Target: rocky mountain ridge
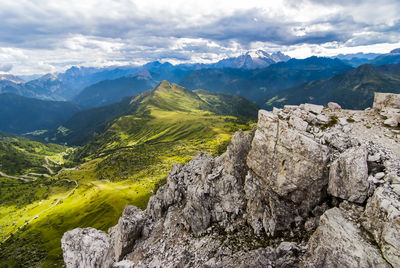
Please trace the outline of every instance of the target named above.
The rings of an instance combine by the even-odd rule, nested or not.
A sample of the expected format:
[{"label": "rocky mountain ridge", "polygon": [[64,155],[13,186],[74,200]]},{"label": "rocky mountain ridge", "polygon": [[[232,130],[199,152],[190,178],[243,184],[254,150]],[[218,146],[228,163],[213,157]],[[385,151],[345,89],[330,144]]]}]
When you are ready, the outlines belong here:
[{"label": "rocky mountain ridge", "polygon": [[166,185],[162,186],[150,200],[146,210],[142,211],[132,206],[127,206],[117,224],[106,233],[90,228],[78,228],[64,234],[61,242],[66,266],[71,267],[395,267],[400,265],[400,137],[398,126],[400,119],[400,95],[390,94],[376,94],[374,108],[361,111],[342,110],[336,103],[329,103],[328,107],[306,104],[275,109],[271,112],[259,110],[258,126],[250,133],[236,132],[225,154],[215,158],[201,153],[184,166],[177,165],[169,172]]},{"label": "rocky mountain ridge", "polygon": [[280,62],[285,62],[291,59],[290,57],[280,52],[269,53],[265,51],[261,50],[255,51],[249,51],[239,56],[235,57],[228,58],[221,60],[211,66],[218,68],[239,68],[250,69],[263,68],[267,67],[272,64]]}]

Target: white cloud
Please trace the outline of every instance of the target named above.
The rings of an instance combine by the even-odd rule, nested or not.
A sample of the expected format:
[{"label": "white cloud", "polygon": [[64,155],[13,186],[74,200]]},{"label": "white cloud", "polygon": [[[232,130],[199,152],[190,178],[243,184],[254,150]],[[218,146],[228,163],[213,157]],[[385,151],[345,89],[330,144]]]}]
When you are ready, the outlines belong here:
[{"label": "white cloud", "polygon": [[315,53],[325,55],[358,49],[362,51],[386,52],[397,46],[400,39],[400,3],[396,0],[278,0],[274,1],[256,0],[226,0],[222,1],[206,0],[172,0],[168,1],[150,0],[145,1],[137,0],[60,0],[56,1],[40,0],[1,0],[0,5],[0,65],[12,65],[15,73],[23,74],[63,70],[72,65],[96,66],[117,64],[138,63],[154,60],[170,60],[175,63],[188,61],[204,62],[215,61],[224,57],[237,55],[245,50],[261,48],[271,51],[283,50],[288,52],[291,56],[304,57]]}]

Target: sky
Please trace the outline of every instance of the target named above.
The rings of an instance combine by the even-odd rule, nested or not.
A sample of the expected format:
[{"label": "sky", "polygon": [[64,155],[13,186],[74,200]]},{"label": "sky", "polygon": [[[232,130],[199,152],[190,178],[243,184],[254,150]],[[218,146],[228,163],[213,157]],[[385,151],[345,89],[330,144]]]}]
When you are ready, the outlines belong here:
[{"label": "sky", "polygon": [[0,72],[23,75],[60,72],[72,66],[104,66],[138,64],[156,60],[174,63],[193,62],[214,62],[227,57],[237,56],[247,51],[260,49],[270,52],[281,51],[292,57],[303,58],[313,55],[332,56],[341,53],[346,54],[359,52],[370,53],[387,53],[391,50],[400,46],[400,0],[239,0],[201,0],[57,0],[0,0]]}]

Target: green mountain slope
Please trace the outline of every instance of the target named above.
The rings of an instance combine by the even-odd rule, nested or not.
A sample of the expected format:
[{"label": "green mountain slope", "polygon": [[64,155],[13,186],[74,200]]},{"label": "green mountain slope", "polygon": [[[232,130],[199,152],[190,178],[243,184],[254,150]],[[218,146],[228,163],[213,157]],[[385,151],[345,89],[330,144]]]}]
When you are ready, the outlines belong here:
[{"label": "green mountain slope", "polygon": [[46,101],[24,97],[9,93],[0,94],[0,131],[15,133],[20,133],[31,132],[37,130],[51,129],[65,122],[67,119],[80,110],[80,107],[75,104],[67,102],[51,101]]},{"label": "green mountain slope", "polygon": [[125,98],[121,102],[108,105],[79,112],[67,121],[62,127],[57,130],[51,131],[47,136],[50,140],[59,143],[66,143],[72,145],[82,145],[86,143],[94,137],[103,132],[111,125],[113,121],[120,117],[128,115],[134,115],[144,117],[151,112],[151,107],[155,107],[159,110],[171,111],[202,112],[200,113],[208,112],[220,115],[232,115],[240,117],[244,117],[255,118],[258,107],[254,104],[241,97],[224,94],[213,93],[208,91],[202,90],[193,92],[177,85],[164,81],[157,86],[155,90],[146,91],[133,98]]},{"label": "green mountain slope", "polygon": [[[69,149],[63,157],[79,162],[77,167],[69,169],[62,165],[53,168],[60,171],[49,178],[39,178],[35,181],[27,182],[0,177],[0,181],[9,192],[16,191],[21,195],[32,193],[35,198],[19,201],[20,206],[9,201],[4,202],[0,195],[0,223],[3,242],[0,246],[0,266],[45,267],[61,266],[62,260],[60,240],[64,232],[73,228],[91,226],[105,231],[116,223],[125,205],[132,204],[144,209],[149,198],[161,184],[173,164],[186,162],[200,151],[205,151],[212,154],[219,154],[224,151],[231,135],[238,129],[250,130],[257,113],[258,107],[242,98],[200,91],[194,92],[163,80],[154,90],[145,92],[126,102],[124,108],[114,114],[123,113],[123,115],[109,121],[102,132],[81,148]],[[93,109],[89,118],[95,118],[98,110]],[[4,241],[9,234],[14,232],[12,236]],[[47,197],[41,194],[46,189]],[[240,107],[246,107],[242,113]]]},{"label": "green mountain slope", "polygon": [[299,104],[308,102],[325,105],[331,101],[339,103],[343,108],[354,109],[362,109],[372,106],[373,100],[374,92],[385,92],[400,93],[400,65],[394,65],[374,66],[366,64],[355,69],[343,74],[337,75],[331,78],[313,81],[308,83],[273,94],[269,94],[269,99],[266,104],[267,108],[280,107],[286,104]]}]

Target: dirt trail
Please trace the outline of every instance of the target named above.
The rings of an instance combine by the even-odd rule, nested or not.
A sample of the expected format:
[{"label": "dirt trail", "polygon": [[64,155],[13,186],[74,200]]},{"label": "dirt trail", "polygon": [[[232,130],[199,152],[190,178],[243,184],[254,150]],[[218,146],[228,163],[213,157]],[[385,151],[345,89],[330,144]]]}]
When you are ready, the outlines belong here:
[{"label": "dirt trail", "polygon": [[49,167],[53,166],[49,163],[49,161],[57,165],[59,165],[61,164],[51,159],[47,156],[45,156],[44,159],[46,164],[43,164],[42,167],[46,168],[49,173],[50,174],[42,173],[32,173],[32,172],[19,176],[14,176],[8,175],[3,172],[0,171],[0,177],[4,177],[14,179],[21,180],[27,182],[32,181],[36,181],[38,177],[43,177],[50,178],[52,174],[53,175],[56,173]]},{"label": "dirt trail", "polygon": [[[26,178],[22,177],[11,176],[6,174],[2,172],[0,172],[0,177],[4,177],[14,179],[21,180],[27,182],[32,181],[32,179],[30,180]],[[35,179],[36,181],[36,178]]]},{"label": "dirt trail", "polygon": [[43,167],[47,169],[50,174],[53,175],[54,173],[54,171],[50,168],[51,166],[49,162],[50,161],[58,165],[59,165],[58,163],[52,160],[47,156],[45,156],[44,159],[46,163],[47,164],[42,165]]}]

